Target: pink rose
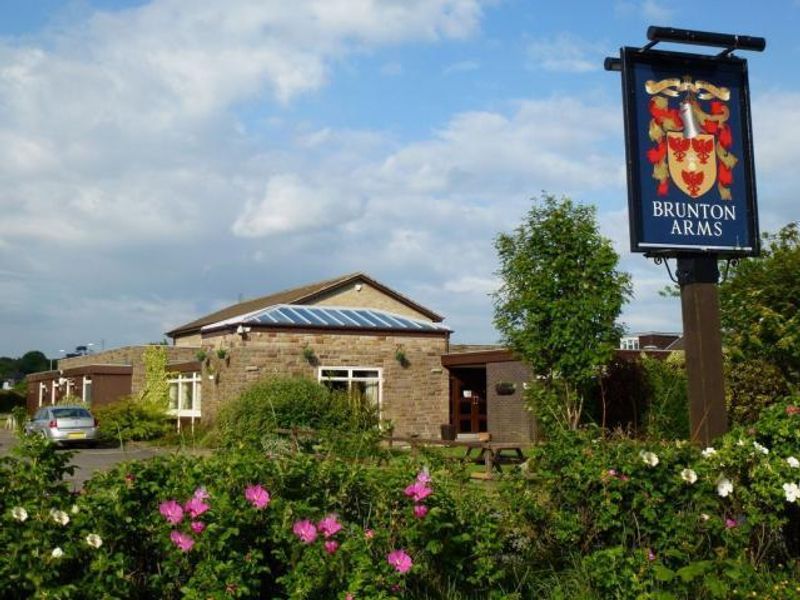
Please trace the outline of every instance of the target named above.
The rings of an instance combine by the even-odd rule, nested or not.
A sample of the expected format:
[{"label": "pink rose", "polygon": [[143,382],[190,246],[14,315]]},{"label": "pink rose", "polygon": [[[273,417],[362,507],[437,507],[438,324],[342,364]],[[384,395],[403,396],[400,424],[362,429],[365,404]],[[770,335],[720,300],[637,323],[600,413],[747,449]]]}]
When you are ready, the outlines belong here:
[{"label": "pink rose", "polygon": [[176,525],[182,521],[184,514],[183,509],[179,503],[174,500],[171,500],[160,503],[159,507],[159,511],[169,523]]},{"label": "pink rose", "polygon": [[205,500],[211,497],[210,496],[205,487],[198,487],[193,494],[193,498],[200,500]]},{"label": "pink rose", "polygon": [[193,496],[184,506],[184,510],[189,514],[191,518],[196,518],[203,514],[208,510],[209,510],[210,506],[201,499],[195,496]]},{"label": "pink rose", "polygon": [[333,555],[337,551],[339,547],[339,543],[334,540],[328,540],[324,542],[324,549],[327,554]]},{"label": "pink rose", "polygon": [[317,527],[326,539],[331,537],[342,529],[342,525],[337,520],[336,515],[328,515],[318,523]]},{"label": "pink rose", "polygon": [[415,482],[415,483],[405,488],[404,492],[406,496],[412,498],[415,503],[419,503],[427,497],[432,494],[433,490],[423,483]]},{"label": "pink rose", "polygon": [[251,505],[257,509],[264,509],[270,502],[270,496],[267,490],[266,490],[260,485],[251,485],[246,487],[245,492],[245,498]]},{"label": "pink rose", "polygon": [[195,542],[190,535],[184,533],[177,530],[173,530],[170,535],[171,540],[181,551],[185,552],[189,552],[192,548]]},{"label": "pink rose", "polygon": [[414,506],[413,512],[415,517],[421,519],[427,515],[428,509],[426,505],[418,504]]},{"label": "pink rose", "polygon": [[203,532],[206,526],[203,522],[197,521],[193,521],[190,525],[191,528],[194,533],[198,534]]},{"label": "pink rose", "polygon": [[424,469],[418,473],[416,477],[416,482],[425,485],[431,482],[432,480],[429,473],[426,469]]},{"label": "pink rose", "polygon": [[368,528],[364,530],[364,534],[366,539],[373,539],[375,534],[373,530]]},{"label": "pink rose", "polygon": [[317,536],[317,530],[314,524],[311,521],[307,520],[296,521],[293,527],[293,532],[303,543],[310,544],[316,540]]},{"label": "pink rose", "polygon": [[400,549],[401,550],[394,550],[387,555],[387,561],[398,573],[403,574],[407,573],[413,567],[413,562],[411,558],[404,550]]}]

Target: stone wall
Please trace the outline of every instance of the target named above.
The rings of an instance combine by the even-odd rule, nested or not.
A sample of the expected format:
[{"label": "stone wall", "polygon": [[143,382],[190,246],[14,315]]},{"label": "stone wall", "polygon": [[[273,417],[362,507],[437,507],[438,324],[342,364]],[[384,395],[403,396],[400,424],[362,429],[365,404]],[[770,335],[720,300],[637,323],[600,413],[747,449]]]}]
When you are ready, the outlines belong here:
[{"label": "stone wall", "polygon": [[[350,367],[381,368],[383,381],[382,400],[382,418],[393,421],[396,435],[438,436],[440,424],[448,422],[448,377],[440,362],[440,357],[446,350],[447,338],[443,335],[432,336],[410,335],[285,332],[252,332],[245,340],[236,334],[217,335],[204,340],[209,356],[203,379],[203,420],[213,420],[221,404],[237,396],[247,387],[258,380],[271,375],[296,375],[317,379],[320,367]],[[303,355],[304,346],[312,349],[318,361],[316,366],[309,364]],[[401,366],[394,355],[401,346],[410,364],[406,367]],[[227,348],[229,357],[225,359],[216,358],[215,348]],[[209,379],[209,366],[215,377]]]},{"label": "stone wall", "polygon": [[[525,408],[524,395],[524,383],[530,380],[531,371],[524,363],[516,361],[490,363],[486,364],[488,429],[495,441],[535,441],[536,428],[534,414]],[[512,382],[516,384],[516,391],[510,395],[499,395],[494,386],[499,382]]]}]

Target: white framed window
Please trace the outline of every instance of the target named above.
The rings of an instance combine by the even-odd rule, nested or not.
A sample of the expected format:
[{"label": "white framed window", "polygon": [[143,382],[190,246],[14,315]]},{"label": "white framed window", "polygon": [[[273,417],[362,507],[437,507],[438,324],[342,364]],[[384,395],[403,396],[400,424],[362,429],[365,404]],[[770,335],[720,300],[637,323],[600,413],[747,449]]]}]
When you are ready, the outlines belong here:
[{"label": "white framed window", "polygon": [[83,376],[82,387],[82,401],[87,404],[91,404],[92,400],[92,390],[93,392],[92,384],[92,380],[91,376]]},{"label": "white framed window", "polygon": [[318,381],[332,390],[340,390],[371,402],[373,406],[377,407],[380,419],[382,410],[382,385],[383,381],[381,368],[365,367],[339,367],[321,366],[318,371]]},{"label": "white framed window", "polygon": [[168,413],[176,417],[201,417],[201,411],[202,381],[200,372],[192,372],[190,373],[181,373],[168,381],[169,385],[169,408]]},{"label": "white framed window", "polygon": [[621,349],[626,350],[639,350],[639,338],[635,336],[621,337],[620,344]]},{"label": "white framed window", "polygon": [[38,396],[38,407],[42,407],[44,399],[44,397],[47,388],[45,383],[41,382],[39,383]]}]

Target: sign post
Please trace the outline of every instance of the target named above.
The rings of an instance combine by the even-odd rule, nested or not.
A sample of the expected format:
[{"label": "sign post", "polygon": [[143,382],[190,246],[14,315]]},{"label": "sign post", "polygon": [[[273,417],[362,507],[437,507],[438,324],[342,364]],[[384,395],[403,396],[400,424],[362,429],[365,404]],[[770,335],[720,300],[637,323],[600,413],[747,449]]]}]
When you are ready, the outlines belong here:
[{"label": "sign post", "polygon": [[[688,383],[691,440],[705,446],[727,430],[718,292],[718,260],[731,260],[759,254],[759,236],[746,60],[730,54],[736,49],[763,50],[767,42],[759,38],[651,26],[648,30],[649,43],[642,48],[621,48],[620,58],[606,58],[606,69],[622,72],[631,250],[668,265],[669,258],[677,259],[676,281],[680,286]],[[725,49],[716,56],[652,50],[661,41],[720,47]]]}]

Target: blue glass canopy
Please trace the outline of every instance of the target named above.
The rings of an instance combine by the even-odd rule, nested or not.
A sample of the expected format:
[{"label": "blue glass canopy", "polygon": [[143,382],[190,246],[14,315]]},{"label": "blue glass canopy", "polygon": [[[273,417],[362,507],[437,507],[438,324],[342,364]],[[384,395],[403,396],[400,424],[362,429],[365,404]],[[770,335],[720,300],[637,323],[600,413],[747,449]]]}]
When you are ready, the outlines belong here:
[{"label": "blue glass canopy", "polygon": [[451,331],[446,326],[426,320],[403,316],[378,309],[280,304],[204,326],[201,330],[205,331],[241,325],[246,326],[256,325],[263,326],[282,326],[308,328],[325,328],[381,330],[412,332],[446,332]]}]

